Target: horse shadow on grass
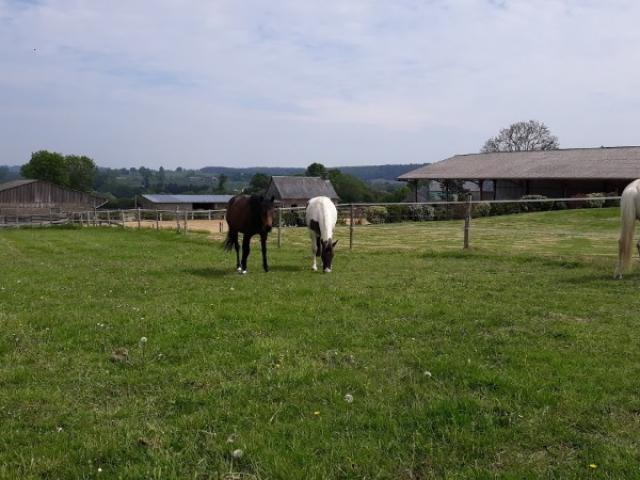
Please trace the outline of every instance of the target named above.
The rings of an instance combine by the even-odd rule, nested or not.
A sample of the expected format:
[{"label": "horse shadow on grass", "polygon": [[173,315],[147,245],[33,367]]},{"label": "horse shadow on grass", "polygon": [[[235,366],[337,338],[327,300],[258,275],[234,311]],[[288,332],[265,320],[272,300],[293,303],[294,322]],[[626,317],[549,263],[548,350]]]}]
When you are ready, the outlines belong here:
[{"label": "horse shadow on grass", "polygon": [[[205,278],[218,278],[227,276],[238,275],[238,272],[233,268],[227,267],[223,267],[207,266],[209,267],[188,268],[184,270],[185,273]],[[269,273],[286,272],[302,272],[304,267],[296,265],[271,265]],[[249,270],[249,274],[265,274],[261,266]]]}]

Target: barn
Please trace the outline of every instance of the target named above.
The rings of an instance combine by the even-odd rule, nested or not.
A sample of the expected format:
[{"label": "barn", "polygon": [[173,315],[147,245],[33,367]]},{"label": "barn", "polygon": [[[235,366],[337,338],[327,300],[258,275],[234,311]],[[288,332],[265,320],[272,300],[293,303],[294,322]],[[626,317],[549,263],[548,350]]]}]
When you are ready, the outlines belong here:
[{"label": "barn", "polygon": [[66,188],[44,180],[22,179],[0,184],[0,213],[8,215],[15,215],[18,210],[22,214],[38,214],[52,211],[57,212],[72,212],[92,210],[106,204],[107,200],[95,195]]},{"label": "barn", "polygon": [[214,210],[226,208],[228,202],[232,197],[232,195],[192,195],[188,194],[180,195],[158,194],[143,194],[139,200],[139,204],[143,209],[162,210],[179,210],[183,211],[202,210]]},{"label": "barn", "polygon": [[292,207],[305,206],[309,199],[318,196],[325,196],[337,202],[339,198],[330,180],[326,180],[319,177],[277,176],[273,176],[265,195],[269,198],[273,196],[283,207]]},{"label": "barn", "polygon": [[[412,183],[417,199],[419,190],[428,189],[441,182],[463,181],[476,199],[516,199],[526,195],[541,195],[557,198],[565,198],[583,194],[600,192],[619,194],[630,181],[640,177],[640,146],[635,146],[623,147],[578,148],[541,151],[526,151],[457,155],[403,174],[398,179]],[[445,197],[450,196],[445,191]]]}]

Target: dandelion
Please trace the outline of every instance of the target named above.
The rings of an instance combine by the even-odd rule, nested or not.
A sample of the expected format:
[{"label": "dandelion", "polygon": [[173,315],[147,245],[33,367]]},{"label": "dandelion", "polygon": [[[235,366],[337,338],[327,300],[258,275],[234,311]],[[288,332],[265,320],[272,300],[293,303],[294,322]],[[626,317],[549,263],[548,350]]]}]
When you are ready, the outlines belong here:
[{"label": "dandelion", "polygon": [[142,338],[141,336],[140,343],[140,344],[144,345],[147,341],[147,338],[143,336]]},{"label": "dandelion", "polygon": [[590,468],[595,469],[598,467],[597,464],[592,463],[592,464],[589,465]]},{"label": "dandelion", "polygon": [[102,470],[99,466],[97,470],[99,474],[100,472],[101,474]]},{"label": "dandelion", "polygon": [[315,416],[319,416],[320,415],[320,411],[314,411],[313,413]]},{"label": "dandelion", "polygon": [[344,399],[347,403],[352,403],[353,401],[353,397],[350,393],[346,393],[348,394],[345,394]]},{"label": "dandelion", "polygon": [[57,433],[58,432],[59,433],[63,431],[63,428],[59,426],[56,428]]},{"label": "dandelion", "polygon": [[238,459],[240,459],[243,455],[244,454],[243,450],[239,449],[237,449],[232,452],[232,454],[233,458]]}]

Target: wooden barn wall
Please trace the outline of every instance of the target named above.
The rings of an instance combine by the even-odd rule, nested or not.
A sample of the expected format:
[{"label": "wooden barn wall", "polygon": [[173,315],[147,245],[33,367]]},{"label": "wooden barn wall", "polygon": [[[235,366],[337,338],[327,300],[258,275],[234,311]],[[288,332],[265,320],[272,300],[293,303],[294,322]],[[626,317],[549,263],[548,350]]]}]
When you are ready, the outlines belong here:
[{"label": "wooden barn wall", "polygon": [[102,202],[95,197],[87,193],[65,189],[46,182],[36,182],[23,185],[8,190],[0,191],[0,208],[34,208],[38,209],[49,208],[63,208],[69,210],[75,209],[80,210],[90,209]]}]

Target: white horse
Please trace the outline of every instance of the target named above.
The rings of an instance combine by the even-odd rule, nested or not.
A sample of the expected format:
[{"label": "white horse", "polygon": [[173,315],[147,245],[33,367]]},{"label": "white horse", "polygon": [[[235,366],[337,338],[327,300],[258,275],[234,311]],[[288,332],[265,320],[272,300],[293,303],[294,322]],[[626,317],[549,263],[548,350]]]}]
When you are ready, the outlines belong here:
[{"label": "white horse", "polygon": [[337,221],[337,210],[330,198],[323,196],[319,196],[309,200],[306,210],[306,223],[309,229],[312,246],[312,255],[313,259],[312,270],[317,272],[316,256],[322,257],[323,269],[325,273],[331,272],[332,262],[337,241],[333,242],[332,238],[334,229]]},{"label": "white horse", "polygon": [[[614,275],[614,279],[621,279],[623,272],[629,269],[631,263],[633,238],[635,227],[635,222],[640,216],[640,178],[627,185],[622,194],[620,206],[621,212],[621,222],[622,226],[619,241],[619,256]],[[640,254],[640,240],[637,246]]]}]

